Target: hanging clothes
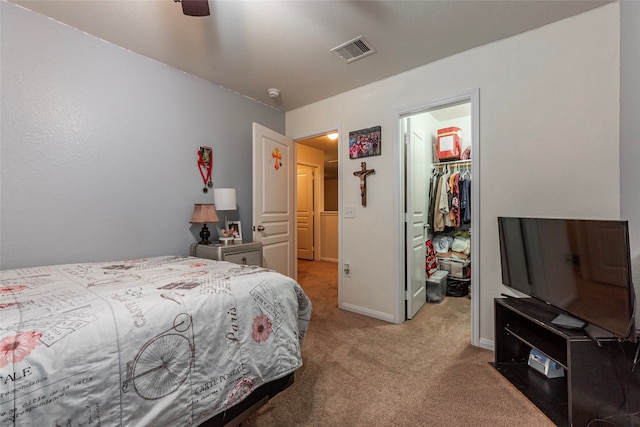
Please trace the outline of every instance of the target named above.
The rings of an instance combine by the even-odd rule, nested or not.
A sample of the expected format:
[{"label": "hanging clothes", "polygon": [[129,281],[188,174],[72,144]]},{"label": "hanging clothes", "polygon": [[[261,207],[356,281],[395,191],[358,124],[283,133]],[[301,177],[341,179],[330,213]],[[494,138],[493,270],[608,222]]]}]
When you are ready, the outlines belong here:
[{"label": "hanging clothes", "polygon": [[468,166],[462,166],[466,169],[461,174],[459,171],[451,172],[448,170],[449,166],[444,165],[445,170],[439,170],[442,166],[434,168],[429,185],[429,199],[428,222],[433,232],[437,232],[452,231],[464,225],[470,224],[471,220],[471,201],[470,196],[471,178],[468,172]]},{"label": "hanging clothes", "polygon": [[453,224],[451,220],[450,211],[451,203],[452,199],[450,178],[452,174],[448,172],[443,176],[442,188],[443,194],[442,192],[440,203],[441,201],[440,208],[441,211],[444,215],[444,224],[445,228],[452,228]]},{"label": "hanging clothes", "polygon": [[429,200],[428,212],[428,216],[427,221],[429,225],[431,230],[434,230],[434,219],[435,203],[437,186],[440,175],[435,167],[430,179],[429,186],[429,191],[427,197],[428,202]]},{"label": "hanging clothes", "polygon": [[463,224],[469,224],[471,221],[471,200],[470,196],[471,180],[470,178],[464,178],[461,183],[460,200],[460,206],[462,221]]},{"label": "hanging clothes", "polygon": [[460,175],[457,171],[456,173],[452,174],[450,180],[450,193],[451,195],[450,200],[450,218],[452,223],[452,227],[455,228],[459,227],[461,225],[460,218],[460,194],[459,183]]},{"label": "hanging clothes", "polygon": [[432,228],[434,232],[439,232],[444,230],[444,215],[440,209],[440,205],[442,189],[442,183],[443,175],[439,173],[436,185],[436,193],[434,199],[433,198],[434,210],[433,226]]},{"label": "hanging clothes", "polygon": [[449,173],[444,173],[440,178],[438,182],[436,197],[436,202],[434,214],[434,231],[437,232],[444,231],[446,227],[450,226],[449,211],[448,186],[449,186],[448,182],[450,175]]}]

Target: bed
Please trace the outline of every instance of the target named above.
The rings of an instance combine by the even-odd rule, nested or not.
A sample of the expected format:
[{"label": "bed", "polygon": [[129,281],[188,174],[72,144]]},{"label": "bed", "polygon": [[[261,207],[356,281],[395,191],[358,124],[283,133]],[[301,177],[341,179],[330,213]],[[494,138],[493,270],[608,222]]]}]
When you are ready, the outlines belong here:
[{"label": "bed", "polygon": [[248,408],[252,410],[292,383],[295,371],[302,366],[301,347],[311,315],[311,303],[301,288],[294,280],[268,269],[192,257],[167,256],[116,262],[71,264],[0,271],[0,426],[172,426],[223,425],[231,422]]}]

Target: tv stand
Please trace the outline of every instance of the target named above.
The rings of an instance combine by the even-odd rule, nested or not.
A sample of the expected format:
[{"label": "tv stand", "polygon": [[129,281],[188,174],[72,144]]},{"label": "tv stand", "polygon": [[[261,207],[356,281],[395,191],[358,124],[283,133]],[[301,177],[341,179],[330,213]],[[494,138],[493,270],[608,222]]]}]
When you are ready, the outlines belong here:
[{"label": "tv stand", "polygon": [[[591,420],[627,412],[623,405],[632,406],[627,400],[627,384],[621,384],[622,379],[631,376],[631,362],[625,355],[616,339],[605,331],[590,326],[589,337],[585,335],[586,330],[572,330],[560,328],[552,323],[557,313],[552,313],[546,305],[531,298],[496,298],[494,302],[495,312],[495,358],[494,367],[552,420],[557,426],[586,426]],[[528,365],[530,349],[535,349],[555,361],[565,369],[565,376],[560,378],[548,378]]]}]

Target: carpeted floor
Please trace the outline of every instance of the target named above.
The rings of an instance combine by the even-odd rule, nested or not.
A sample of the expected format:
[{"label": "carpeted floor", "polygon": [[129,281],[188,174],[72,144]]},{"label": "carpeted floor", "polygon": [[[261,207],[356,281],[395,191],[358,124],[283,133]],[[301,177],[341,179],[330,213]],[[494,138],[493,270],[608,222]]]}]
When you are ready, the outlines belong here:
[{"label": "carpeted floor", "polygon": [[283,426],[473,426],[536,427],[553,425],[545,416],[489,365],[493,358],[493,352],[470,346],[470,299],[447,297],[439,304],[426,304],[412,320],[400,325],[391,324],[337,308],[337,264],[317,261],[299,261],[299,282],[313,303],[313,315],[303,346],[303,366],[296,374],[295,384],[277,396],[242,424],[246,427]]}]

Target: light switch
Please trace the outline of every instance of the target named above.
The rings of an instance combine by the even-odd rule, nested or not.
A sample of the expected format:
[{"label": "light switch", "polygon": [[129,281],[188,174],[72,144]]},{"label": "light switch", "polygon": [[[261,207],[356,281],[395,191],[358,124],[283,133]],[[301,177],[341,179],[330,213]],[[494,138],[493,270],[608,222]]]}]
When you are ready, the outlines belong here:
[{"label": "light switch", "polygon": [[344,217],[347,218],[355,218],[355,207],[353,206],[345,206],[344,209]]}]

